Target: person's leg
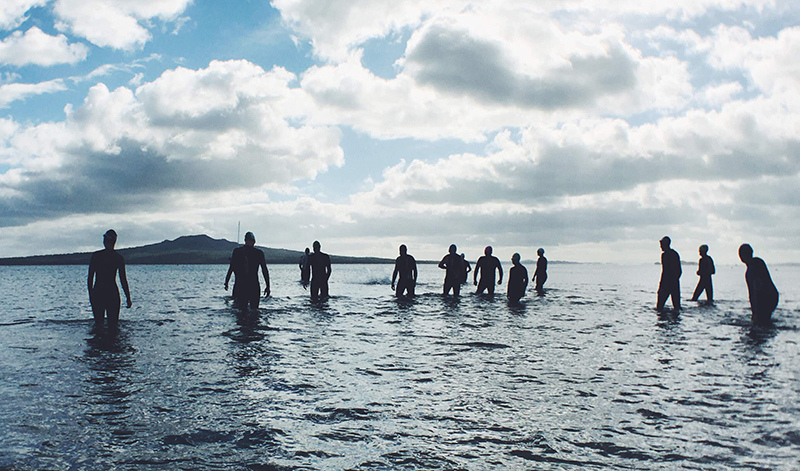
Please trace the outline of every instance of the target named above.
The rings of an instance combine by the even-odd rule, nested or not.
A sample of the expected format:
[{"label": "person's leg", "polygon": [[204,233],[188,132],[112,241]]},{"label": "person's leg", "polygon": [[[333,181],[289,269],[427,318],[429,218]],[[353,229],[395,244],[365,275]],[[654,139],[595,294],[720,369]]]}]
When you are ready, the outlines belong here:
[{"label": "person's leg", "polygon": [[109,291],[106,300],[106,314],[108,317],[108,327],[112,329],[116,329],[119,324],[119,310],[121,306],[119,296],[119,291],[115,290]]},{"label": "person's leg", "polygon": [[90,295],[90,302],[94,319],[94,327],[99,328],[103,326],[106,307],[103,301],[101,294],[98,290],[93,289]]},{"label": "person's leg", "polygon": [[706,298],[709,303],[713,302],[713,287],[712,278],[709,276],[705,285]]},{"label": "person's leg", "polygon": [[[657,294],[657,301],[656,310],[662,311],[665,305],[666,301],[668,297],[668,292],[665,288],[660,285]],[[538,283],[537,285],[537,291],[538,289]]]},{"label": "person's leg", "polygon": [[672,300],[673,307],[675,311],[679,311],[681,309],[680,300],[680,286],[676,283],[670,293]]},{"label": "person's leg", "polygon": [[321,284],[320,289],[320,298],[321,300],[325,300],[329,298],[329,289],[328,282],[324,280]]},{"label": "person's leg", "polygon": [[705,289],[705,285],[704,278],[702,277],[701,276],[690,300],[693,301],[698,301],[699,297]]},{"label": "person's leg", "polygon": [[310,283],[311,288],[310,292],[311,300],[314,301],[318,301],[319,299],[319,293],[320,289],[319,284],[316,280],[312,279]]}]

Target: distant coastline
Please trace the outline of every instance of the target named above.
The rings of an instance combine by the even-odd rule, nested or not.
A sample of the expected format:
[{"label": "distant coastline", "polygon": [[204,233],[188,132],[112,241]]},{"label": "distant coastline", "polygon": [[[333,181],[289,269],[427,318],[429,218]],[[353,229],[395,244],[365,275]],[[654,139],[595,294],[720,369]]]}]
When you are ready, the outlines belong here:
[{"label": "distant coastline", "polygon": [[[154,244],[117,250],[129,265],[169,265],[184,264],[188,265],[211,264],[228,264],[232,250],[241,245],[224,239],[214,239],[206,235],[190,235]],[[0,258],[0,266],[72,265],[88,265],[92,252],[81,252],[81,253],[41,255],[18,257]],[[299,251],[258,246],[264,253],[268,264],[297,264],[303,252]],[[375,257],[356,257],[331,255],[331,262],[337,264],[380,264],[391,263],[395,260]]]}]

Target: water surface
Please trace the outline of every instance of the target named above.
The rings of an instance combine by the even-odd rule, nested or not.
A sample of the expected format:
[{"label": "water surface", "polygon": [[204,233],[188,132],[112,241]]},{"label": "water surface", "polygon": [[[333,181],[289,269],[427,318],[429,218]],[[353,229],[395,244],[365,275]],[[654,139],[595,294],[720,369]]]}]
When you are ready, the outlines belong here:
[{"label": "water surface", "polygon": [[80,469],[373,470],[656,469],[797,469],[800,456],[799,267],[771,266],[781,297],[774,328],[751,330],[742,267],[719,267],[715,279],[716,305],[703,307],[688,301],[697,279],[688,269],[683,277],[684,313],[659,317],[653,310],[659,266],[551,265],[546,297],[530,292],[521,305],[509,305],[503,296],[443,298],[440,294],[443,272],[434,266],[422,264],[417,299],[399,302],[388,287],[392,266],[336,266],[331,281],[332,300],[314,305],[297,281],[300,272],[293,266],[271,266],[273,296],[254,314],[235,310],[222,286],[227,266],[128,266],[135,307],[122,311],[119,335],[94,335],[86,291],[86,267],[0,267],[0,470]]}]

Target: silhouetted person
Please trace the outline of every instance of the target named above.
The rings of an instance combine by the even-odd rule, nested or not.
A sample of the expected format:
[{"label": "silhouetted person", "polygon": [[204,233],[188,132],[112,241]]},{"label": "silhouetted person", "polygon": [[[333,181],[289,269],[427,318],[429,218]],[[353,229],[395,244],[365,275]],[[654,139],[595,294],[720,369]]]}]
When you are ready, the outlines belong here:
[{"label": "silhouetted person", "polygon": [[545,292],[543,287],[547,279],[547,260],[544,256],[545,252],[543,248],[538,248],[537,253],[539,258],[538,258],[535,271],[531,281],[535,281],[535,289],[538,295],[540,296],[544,295]]},{"label": "silhouetted person", "polygon": [[472,270],[470,263],[467,261],[464,253],[461,254],[461,255],[464,271],[461,282],[463,284],[468,283],[468,275]]},{"label": "silhouetted person", "polygon": [[663,252],[661,258],[662,272],[658,290],[658,296],[656,310],[662,311],[667,300],[671,297],[674,310],[679,312],[680,308],[680,277],[682,273],[680,258],[679,254],[674,250],[670,248],[671,240],[668,236],[664,236],[660,241],[660,245]]},{"label": "silhouetted person", "polygon": [[[473,279],[474,283],[477,287],[476,294],[482,294],[484,290],[488,290],[488,294],[494,294],[495,286],[495,270],[499,275],[498,285],[502,284],[503,273],[501,264],[498,258],[492,255],[492,246],[486,246],[484,253],[485,255],[480,257],[476,263],[475,269],[473,273]],[[480,273],[480,284],[477,280]]]},{"label": "silhouetted person", "polygon": [[313,253],[309,255],[309,264],[311,268],[311,301],[325,301],[329,296],[329,291],[328,280],[331,274],[331,263],[329,254],[321,252],[321,245],[319,241],[313,241]]},{"label": "silhouetted person", "polygon": [[457,246],[453,243],[449,248],[449,253],[445,255],[438,265],[440,269],[445,269],[446,273],[443,288],[443,294],[446,295],[452,290],[454,296],[460,296],[460,291],[461,279],[464,270],[463,265],[463,260],[460,255],[457,254]]},{"label": "silhouetted person", "polygon": [[309,284],[310,276],[310,266],[309,262],[310,250],[307,246],[304,253],[301,257],[299,262],[299,266],[301,273],[301,282],[305,290]]},{"label": "silhouetted person", "polygon": [[261,294],[258,270],[261,269],[265,282],[264,296],[270,296],[270,284],[269,273],[265,261],[264,253],[259,249],[255,248],[255,238],[253,232],[247,232],[244,237],[245,245],[235,248],[232,253],[229,269],[226,275],[224,286],[225,290],[228,290],[231,274],[235,274],[235,281],[232,294],[235,305],[243,309],[251,308],[256,310],[259,306]]},{"label": "silhouetted person", "polygon": [[525,294],[528,283],[528,273],[526,267],[520,263],[520,254],[514,253],[511,259],[513,265],[509,272],[508,278],[507,297],[510,302],[518,302]]},{"label": "silhouetted person", "polygon": [[405,292],[407,296],[412,297],[416,294],[414,291],[418,273],[415,258],[407,253],[407,247],[404,245],[400,245],[399,250],[400,255],[396,258],[395,267],[392,275],[391,286],[395,290],[395,280],[399,277],[396,287],[395,295],[400,298]]},{"label": "silhouetted person", "polygon": [[713,302],[713,294],[712,275],[715,274],[715,266],[712,258],[707,255],[709,247],[704,244],[699,247],[699,254],[701,258],[699,260],[697,274],[700,277],[698,283],[691,299],[691,301],[697,301],[700,295],[705,291],[707,302],[709,303]]},{"label": "silhouetted person", "polygon": [[117,240],[117,233],[111,228],[103,236],[104,249],[93,253],[90,260],[87,283],[90,301],[95,322],[94,328],[99,329],[104,325],[104,317],[108,317],[108,326],[113,329],[117,329],[121,304],[118,287],[116,283],[117,273],[119,273],[120,282],[126,297],[126,305],[129,309],[132,304],[125,268],[124,258],[113,249]]},{"label": "silhouetted person", "polygon": [[742,262],[747,265],[745,277],[748,290],[752,316],[752,323],[755,325],[764,325],[771,323],[771,315],[777,306],[779,299],[779,294],[772,280],[768,269],[765,263],[761,258],[753,256],[753,248],[748,244],[742,244],[739,249],[739,256]]}]

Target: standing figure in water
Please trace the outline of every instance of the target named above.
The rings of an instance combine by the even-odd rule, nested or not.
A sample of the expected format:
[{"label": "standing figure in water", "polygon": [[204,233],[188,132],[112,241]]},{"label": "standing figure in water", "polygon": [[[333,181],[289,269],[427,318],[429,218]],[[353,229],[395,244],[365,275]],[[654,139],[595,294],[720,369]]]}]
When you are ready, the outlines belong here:
[{"label": "standing figure in water", "polygon": [[117,240],[117,233],[112,228],[103,235],[104,249],[93,253],[91,257],[88,272],[88,291],[96,329],[102,328],[106,316],[109,328],[117,329],[121,304],[118,287],[116,283],[117,272],[119,274],[120,282],[126,297],[126,305],[129,309],[132,304],[125,268],[124,258],[113,249]]},{"label": "standing figure in water", "polygon": [[464,269],[463,277],[462,278],[461,283],[464,284],[468,283],[468,275],[472,270],[470,263],[466,260],[465,253],[462,253],[461,256]]},{"label": "standing figure in water", "polygon": [[748,244],[742,244],[739,249],[739,256],[741,260],[747,267],[745,276],[748,289],[752,315],[752,323],[755,325],[765,325],[771,323],[771,315],[777,306],[779,299],[779,294],[772,280],[768,269],[765,263],[761,258],[753,256],[753,248]]},{"label": "standing figure in water", "polygon": [[331,263],[329,254],[321,252],[321,245],[319,241],[313,241],[313,253],[309,255],[309,263],[311,270],[311,278],[310,282],[311,288],[311,301],[325,301],[329,296],[329,291],[328,280],[331,274]]},{"label": "standing figure in water", "polygon": [[452,288],[453,296],[459,297],[460,293],[461,278],[464,270],[461,256],[457,254],[457,246],[454,244],[450,244],[448,255],[445,255],[438,265],[440,269],[445,269],[446,273],[443,288],[443,294],[447,295]]},{"label": "standing figure in water", "polygon": [[676,312],[680,310],[680,277],[682,273],[680,258],[679,254],[674,249],[670,248],[671,240],[668,236],[664,236],[660,241],[660,245],[663,252],[661,258],[662,272],[658,290],[657,304],[656,308],[658,312],[662,312],[668,298],[672,298],[673,307]]},{"label": "standing figure in water", "polygon": [[511,260],[513,265],[509,272],[508,278],[507,295],[508,300],[513,303],[519,302],[519,301],[525,294],[528,283],[528,273],[526,267],[520,263],[520,254],[514,253]]},{"label": "standing figure in water", "polygon": [[414,257],[407,253],[407,248],[404,244],[399,247],[399,255],[396,259],[394,271],[392,275],[391,286],[394,291],[395,287],[395,281],[399,274],[399,279],[396,286],[396,297],[402,297],[405,291],[407,296],[411,297],[415,296],[414,290],[417,278],[417,267]]},{"label": "standing figure in water", "polygon": [[532,282],[535,281],[535,290],[539,296],[543,296],[545,292],[543,287],[547,279],[547,260],[544,256],[545,252],[543,248],[540,248],[536,251],[539,257],[537,261],[536,268],[535,272],[531,280]]},{"label": "standing figure in water", "polygon": [[699,247],[699,253],[700,257],[698,264],[698,269],[697,274],[700,278],[690,301],[697,301],[702,292],[705,290],[707,302],[709,304],[713,302],[713,294],[712,275],[715,274],[715,268],[713,260],[711,257],[707,255],[709,247],[704,244]]},{"label": "standing figure in water", "polygon": [[[495,270],[499,275],[498,285],[502,285],[503,273],[501,264],[498,258],[492,255],[493,250],[491,246],[486,246],[484,253],[485,255],[480,257],[476,263],[475,269],[473,273],[473,282],[477,287],[476,294],[482,294],[485,289],[490,295],[494,295],[495,285]],[[478,276],[480,272],[480,283],[478,283]]]},{"label": "standing figure in water", "polygon": [[259,249],[255,248],[255,238],[253,232],[247,232],[244,237],[245,245],[235,248],[232,252],[229,269],[226,275],[224,287],[227,292],[231,275],[235,273],[235,280],[232,294],[235,305],[243,309],[258,309],[261,295],[260,284],[258,273],[260,267],[265,281],[264,297],[269,296],[271,292],[269,274],[265,261],[264,253]]},{"label": "standing figure in water", "polygon": [[301,283],[304,289],[306,289],[309,283],[310,277],[310,265],[309,263],[310,249],[306,246],[304,253],[301,257],[299,262],[299,266],[301,273]]}]

